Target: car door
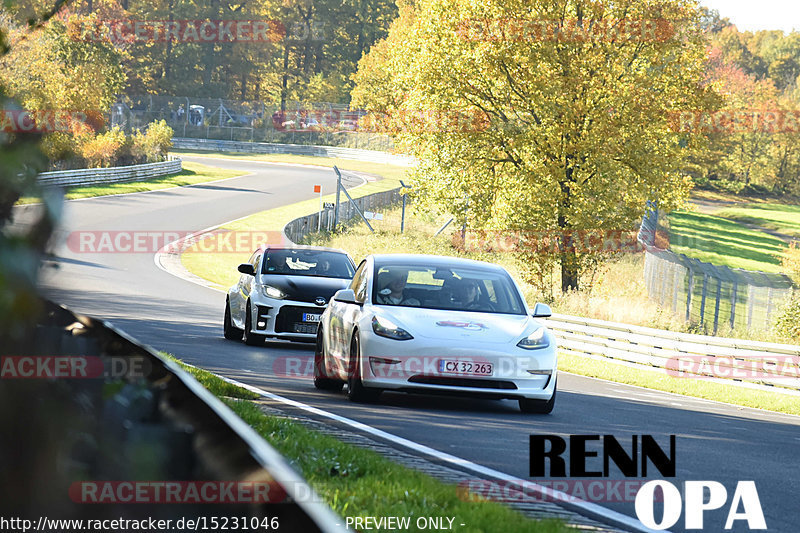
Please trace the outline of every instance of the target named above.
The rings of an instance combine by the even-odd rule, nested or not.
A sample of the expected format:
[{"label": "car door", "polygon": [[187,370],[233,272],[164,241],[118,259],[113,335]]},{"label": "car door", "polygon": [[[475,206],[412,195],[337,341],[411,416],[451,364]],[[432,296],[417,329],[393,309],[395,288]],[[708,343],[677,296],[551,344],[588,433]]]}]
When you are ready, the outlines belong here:
[{"label": "car door", "polygon": [[[243,293],[242,286],[247,276],[244,274],[240,274],[237,283],[233,286],[229,292],[229,301],[231,312],[231,316],[232,320],[237,327],[243,327],[244,321],[244,301],[242,298]],[[250,263],[254,258],[255,254],[254,252],[248,262]]]},{"label": "car door", "polygon": [[257,290],[256,283],[256,276],[258,275],[262,256],[262,252],[258,251],[251,256],[249,263],[253,266],[256,275],[252,276],[245,274],[241,274],[239,282],[239,315],[243,325],[246,315],[246,305],[252,291]]},{"label": "car door", "polygon": [[[349,357],[350,345],[354,327],[357,322],[362,310],[360,305],[346,303],[333,300],[331,304],[329,331],[329,351],[336,361],[339,368],[345,369]],[[366,300],[368,273],[367,262],[363,261],[357,270],[348,288],[354,291],[357,301],[363,304]]]}]

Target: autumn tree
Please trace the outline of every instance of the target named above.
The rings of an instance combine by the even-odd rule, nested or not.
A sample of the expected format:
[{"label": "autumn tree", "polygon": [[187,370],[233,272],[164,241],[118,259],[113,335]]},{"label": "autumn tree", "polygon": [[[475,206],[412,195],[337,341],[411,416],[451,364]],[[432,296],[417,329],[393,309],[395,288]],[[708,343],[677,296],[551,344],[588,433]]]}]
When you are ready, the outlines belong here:
[{"label": "autumn tree", "polygon": [[559,241],[544,261],[535,245],[525,259],[541,271],[559,262],[562,291],[579,288],[581,275],[598,255],[580,250],[573,237],[585,231],[597,232],[633,228],[647,200],[657,200],[665,210],[682,204],[691,185],[681,172],[689,140],[676,134],[668,123],[671,112],[706,109],[714,96],[703,84],[706,45],[695,3],[684,0],[631,0],[611,3],[592,0],[420,0],[405,5],[406,13],[391,29],[387,40],[361,61],[353,103],[405,118],[419,109],[479,118],[462,128],[410,127],[399,133],[398,142],[422,161],[415,174],[418,201],[448,210],[473,227],[556,235]]}]

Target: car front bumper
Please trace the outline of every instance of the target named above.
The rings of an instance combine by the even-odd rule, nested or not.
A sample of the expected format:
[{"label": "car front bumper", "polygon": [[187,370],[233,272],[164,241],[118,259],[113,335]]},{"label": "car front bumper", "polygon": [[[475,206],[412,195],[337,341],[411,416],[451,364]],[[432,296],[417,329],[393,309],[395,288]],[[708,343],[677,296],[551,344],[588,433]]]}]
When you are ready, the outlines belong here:
[{"label": "car front bumper", "polygon": [[[316,338],[317,329],[319,322],[319,318],[328,306],[319,306],[312,303],[290,300],[280,300],[264,297],[252,300],[252,321],[253,333],[270,337],[313,342]],[[317,320],[308,320],[310,315],[317,318]]]},{"label": "car front bumper", "polygon": [[433,346],[425,340],[417,339],[402,341],[382,338],[370,332],[361,338],[361,379],[365,386],[389,390],[466,395],[499,398],[550,400],[556,387],[557,369],[557,347],[553,344],[545,348],[528,351],[512,345],[496,343],[482,343],[461,347],[451,345]]}]

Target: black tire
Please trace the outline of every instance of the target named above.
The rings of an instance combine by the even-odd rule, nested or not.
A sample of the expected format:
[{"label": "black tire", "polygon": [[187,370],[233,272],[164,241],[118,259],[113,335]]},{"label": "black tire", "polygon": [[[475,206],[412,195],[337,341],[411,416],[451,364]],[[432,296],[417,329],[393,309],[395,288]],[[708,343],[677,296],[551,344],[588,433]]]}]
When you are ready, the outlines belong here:
[{"label": "black tire", "polygon": [[224,335],[225,339],[238,341],[242,339],[243,334],[243,330],[239,329],[234,326],[231,318],[231,314],[229,301],[226,297],[226,302],[223,325]]},{"label": "black tire", "polygon": [[320,324],[318,328],[314,359],[314,384],[317,389],[324,390],[339,391],[343,388],[344,382],[340,380],[329,378],[326,369],[326,356],[324,351],[323,330]]},{"label": "black tire", "polygon": [[520,409],[523,413],[530,414],[550,414],[554,409],[556,398],[557,386],[554,390],[553,394],[549,400],[540,400],[520,399],[519,402]]},{"label": "black tire", "polygon": [[361,358],[360,349],[360,344],[358,338],[358,332],[355,330],[351,343],[350,356],[348,372],[348,389],[347,396],[351,401],[359,403],[369,403],[377,401],[381,393],[380,389],[367,388],[363,384],[360,373],[360,362]]},{"label": "black tire", "polygon": [[266,336],[252,333],[251,331],[252,327],[251,308],[249,300],[246,305],[246,311],[245,328],[243,334],[245,344],[249,346],[259,346],[264,344]]}]

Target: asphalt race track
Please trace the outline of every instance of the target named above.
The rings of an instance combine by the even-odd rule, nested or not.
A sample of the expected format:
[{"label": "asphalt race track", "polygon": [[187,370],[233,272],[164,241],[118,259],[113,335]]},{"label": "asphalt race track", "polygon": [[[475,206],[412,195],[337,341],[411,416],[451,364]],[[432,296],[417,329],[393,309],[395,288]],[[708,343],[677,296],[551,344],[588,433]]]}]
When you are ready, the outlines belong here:
[{"label": "asphalt race track", "polygon": [[[670,435],[676,435],[677,487],[683,480],[714,480],[725,484],[730,498],[739,480],[755,480],[769,531],[795,533],[800,525],[800,459],[800,417],[786,416],[665,394],[566,374],[560,375],[556,411],[550,416],[521,415],[516,402],[475,400],[385,393],[379,405],[357,405],[349,402],[342,393],[325,393],[315,390],[309,375],[301,376],[313,356],[310,345],[272,343],[256,348],[222,339],[223,294],[172,276],[155,266],[152,253],[77,253],[61,245],[43,270],[42,283],[46,296],[81,313],[106,318],[141,341],[191,363],[269,391],[347,417],[416,442],[523,479],[529,479],[529,435],[534,434],[612,434],[625,444],[633,435],[651,434],[666,449]],[[241,161],[202,158],[197,161],[249,172],[247,176],[182,188],[67,202],[63,231],[196,231],[266,209],[314,197],[313,184],[323,184],[323,194],[335,191],[335,176],[331,170]],[[717,511],[706,513],[705,531],[723,531],[728,505]],[[602,505],[635,517],[633,502],[598,502]],[[587,466],[602,466],[602,459],[593,458]],[[740,521],[733,530],[747,531],[746,524]],[[25,218],[26,208],[20,208],[17,219]],[[652,467],[648,479],[660,478]],[[681,531],[682,519],[672,531]]]}]

